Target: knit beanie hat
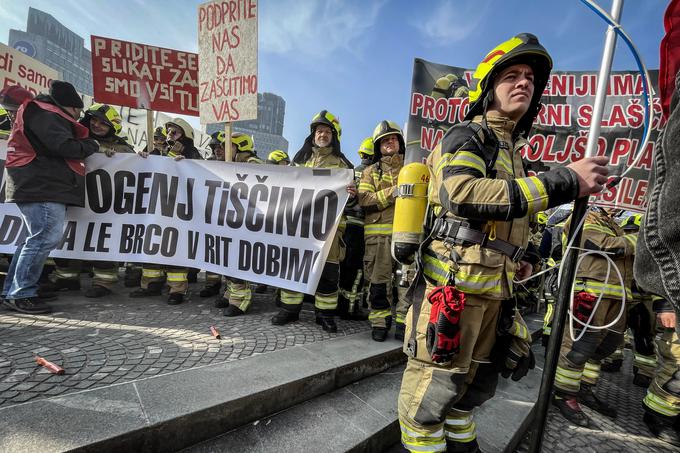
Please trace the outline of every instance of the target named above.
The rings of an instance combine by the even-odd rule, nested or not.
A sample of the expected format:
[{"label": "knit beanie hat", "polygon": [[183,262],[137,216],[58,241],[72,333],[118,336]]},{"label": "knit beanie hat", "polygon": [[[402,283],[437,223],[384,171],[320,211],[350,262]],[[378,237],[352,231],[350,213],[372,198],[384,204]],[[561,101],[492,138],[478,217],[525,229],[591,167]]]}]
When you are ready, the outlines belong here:
[{"label": "knit beanie hat", "polygon": [[74,88],[69,82],[55,80],[51,83],[50,90],[50,94],[55,101],[63,107],[68,107],[83,108],[84,106],[83,101]]}]

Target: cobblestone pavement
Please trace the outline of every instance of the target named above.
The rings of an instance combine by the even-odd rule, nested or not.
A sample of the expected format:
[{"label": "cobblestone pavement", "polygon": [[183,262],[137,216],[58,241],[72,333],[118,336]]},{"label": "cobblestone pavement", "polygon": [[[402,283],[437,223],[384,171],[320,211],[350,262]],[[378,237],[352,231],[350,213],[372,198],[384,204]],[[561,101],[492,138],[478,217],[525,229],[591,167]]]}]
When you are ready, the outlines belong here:
[{"label": "cobblestone pavement", "polygon": [[[83,290],[59,293],[59,299],[49,303],[55,311],[49,316],[30,316],[0,308],[0,407],[6,407],[31,400],[119,383],[215,363],[232,361],[297,345],[306,344],[352,334],[370,329],[368,322],[338,321],[338,334],[328,334],[315,324],[313,305],[304,303],[300,321],[284,326],[272,326],[269,319],[277,311],[272,293],[254,294],[254,301],[247,314],[233,318],[224,317],[221,309],[213,308],[214,297],[203,299],[198,295],[203,283],[190,284],[189,301],[177,306],[170,306],[165,303],[166,296],[133,300],[127,296],[131,289],[120,285],[113,294],[99,299],[89,299],[82,296],[89,283],[83,282]],[[65,368],[65,375],[53,375],[35,363],[35,353]],[[221,341],[211,337],[210,325],[217,327],[222,337]]]},{"label": "cobblestone pavement", "polygon": [[[619,413],[615,420],[603,416],[582,405],[584,410],[602,430],[600,431],[587,429],[574,426],[561,416],[555,407],[550,407],[542,451],[546,452],[591,453],[622,452],[677,453],[679,449],[654,437],[648,430],[642,419],[643,413],[642,402],[647,390],[633,384],[632,357],[630,350],[626,350],[624,364],[620,373],[602,373],[602,377],[597,387],[597,394],[609,403],[614,404]],[[527,451],[528,443],[526,439],[517,451],[519,453]]]}]

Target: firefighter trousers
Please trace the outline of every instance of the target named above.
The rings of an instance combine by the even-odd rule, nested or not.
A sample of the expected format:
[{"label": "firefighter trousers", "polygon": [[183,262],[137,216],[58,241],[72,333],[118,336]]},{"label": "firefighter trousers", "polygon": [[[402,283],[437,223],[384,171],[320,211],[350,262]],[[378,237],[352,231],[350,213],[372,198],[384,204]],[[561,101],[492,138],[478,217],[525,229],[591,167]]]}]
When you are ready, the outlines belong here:
[{"label": "firefighter trousers", "polygon": [[[633,365],[635,369],[635,373],[651,378],[654,376],[655,371],[657,364],[657,360],[654,345],[654,337],[656,320],[656,316],[652,309],[652,301],[648,300],[641,302],[636,301],[628,306],[628,310],[627,327],[631,329],[633,336],[631,343],[633,347]],[[611,363],[616,360],[622,360],[624,356],[623,352],[625,345],[630,339],[627,331],[616,350],[608,357],[601,362],[606,363]]]},{"label": "firefighter trousers", "polygon": [[[605,330],[589,329],[577,343],[572,340],[568,326],[564,331],[558,364],[555,377],[555,388],[557,393],[566,397],[575,397],[578,393],[582,382],[592,386],[596,385],[600,375],[600,368],[602,360],[614,352],[621,343],[626,323],[626,310],[619,319],[616,324]],[[612,322],[620,313],[622,301],[603,297],[590,323],[594,326],[603,326]],[[582,330],[575,327],[574,332],[577,337]]]},{"label": "firefighter trousers", "polygon": [[[315,307],[318,312],[331,314],[335,312],[338,303],[339,263],[345,258],[345,249],[344,242],[341,238],[342,232],[338,230],[335,235],[325,264],[314,296],[315,300]],[[292,312],[299,313],[301,309],[304,297],[304,293],[281,289],[281,309]]]},{"label": "firefighter trousers", "polygon": [[[460,352],[449,364],[440,365],[432,362],[426,346],[426,335],[430,312],[430,304],[426,296],[420,304],[420,313],[414,327],[413,318],[414,307],[409,308],[406,318],[405,341],[407,345],[415,328],[415,355],[410,354],[403,377],[399,395],[398,406],[402,442],[405,448],[411,451],[446,451],[448,446],[459,451],[471,450],[476,443],[476,431],[471,410],[493,397],[498,381],[498,373],[495,365],[490,362],[490,354],[495,342],[501,301],[487,299],[472,295],[466,295],[466,305],[460,316]],[[429,283],[425,295],[433,289]]]},{"label": "firefighter trousers", "polygon": [[658,354],[659,364],[651,384],[643,401],[645,409],[667,417],[677,417],[680,413],[680,340],[674,328],[662,328],[659,332],[656,338],[656,346]]},{"label": "firefighter trousers", "polygon": [[346,247],[345,259],[340,263],[339,286],[338,311],[342,313],[352,313],[361,306],[364,285],[363,262],[363,258],[365,249],[364,242],[364,229],[362,225],[353,224],[348,222],[346,228],[344,235],[344,240]]},{"label": "firefighter trousers", "polygon": [[[252,292],[251,285],[249,282],[239,279],[226,277],[226,287],[222,297],[227,300],[229,300],[229,303],[237,307],[245,313],[252,303]],[[222,280],[222,276],[218,274],[210,272],[206,272],[206,286],[219,285],[221,286]]]},{"label": "firefighter trousers", "polygon": [[370,310],[369,317],[372,327],[389,328],[391,324],[393,307],[395,305],[395,315],[397,323],[404,323],[409,304],[405,301],[405,290],[398,288],[398,298],[396,305],[393,298],[394,278],[394,272],[396,268],[396,263],[391,256],[391,235],[372,235],[366,237],[366,247],[364,257],[364,272],[366,279],[369,283],[368,290],[368,298]]},{"label": "firefighter trousers", "polygon": [[141,288],[147,289],[150,283],[167,283],[170,289],[169,294],[180,293],[185,294],[188,288],[188,268],[182,267],[167,266],[158,264],[151,264],[143,263],[142,270]]},{"label": "firefighter trousers", "polygon": [[85,263],[92,267],[93,275],[92,286],[100,286],[112,290],[114,286],[118,281],[118,270],[119,262],[95,261],[89,262],[80,260],[59,258],[55,258],[55,268],[53,274],[54,280],[66,280],[79,281],[81,272]]}]

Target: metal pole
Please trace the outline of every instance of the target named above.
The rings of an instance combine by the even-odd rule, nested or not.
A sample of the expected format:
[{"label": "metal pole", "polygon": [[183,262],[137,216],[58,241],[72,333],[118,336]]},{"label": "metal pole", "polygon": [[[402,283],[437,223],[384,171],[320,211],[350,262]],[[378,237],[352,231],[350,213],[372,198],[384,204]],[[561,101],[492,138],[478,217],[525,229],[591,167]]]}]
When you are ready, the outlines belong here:
[{"label": "metal pole", "polygon": [[[563,259],[563,270],[556,303],[549,342],[547,347],[546,358],[534,419],[534,425],[529,452],[534,453],[540,452],[547,418],[547,414],[556,371],[570,297],[572,283],[576,274],[577,251],[571,250]],[[586,157],[593,157],[596,153],[601,123],[617,36],[614,28],[610,26],[607,31],[604,50],[598,79],[598,83],[594,108],[586,149]],[[580,245],[582,229],[577,227],[587,212],[588,197],[576,200],[572,215],[568,241],[575,237],[573,244]],[[619,23],[624,0],[613,0],[611,14],[615,21]]]}]

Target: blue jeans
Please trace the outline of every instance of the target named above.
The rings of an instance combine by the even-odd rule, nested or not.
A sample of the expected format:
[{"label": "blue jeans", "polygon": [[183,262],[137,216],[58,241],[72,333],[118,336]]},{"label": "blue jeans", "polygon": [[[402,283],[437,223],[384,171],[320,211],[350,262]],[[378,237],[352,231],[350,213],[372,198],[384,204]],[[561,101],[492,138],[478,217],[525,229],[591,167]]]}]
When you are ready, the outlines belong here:
[{"label": "blue jeans", "polygon": [[10,300],[33,297],[37,296],[38,284],[44,265],[51,251],[57,247],[61,240],[65,223],[66,204],[51,202],[32,202],[30,203],[17,203],[25,224],[28,230],[28,234],[24,242],[18,245],[9,268],[2,291],[5,298]]}]

